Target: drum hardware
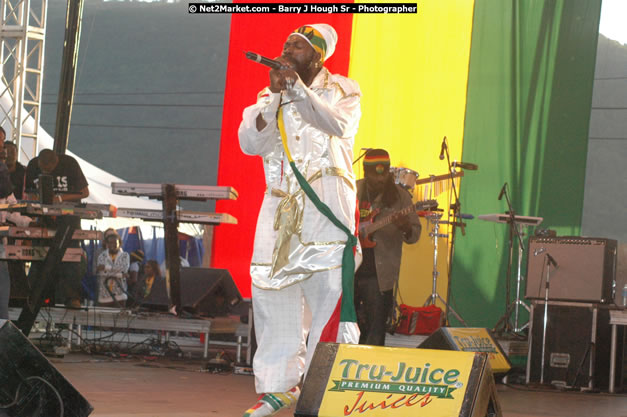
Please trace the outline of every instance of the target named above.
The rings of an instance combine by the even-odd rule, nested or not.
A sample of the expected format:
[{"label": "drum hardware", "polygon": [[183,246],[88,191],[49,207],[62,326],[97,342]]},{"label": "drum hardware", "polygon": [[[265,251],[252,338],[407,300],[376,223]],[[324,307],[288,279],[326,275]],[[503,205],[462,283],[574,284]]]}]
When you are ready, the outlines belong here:
[{"label": "drum hardware", "polygon": [[[513,209],[509,195],[507,182],[505,182],[498,196],[499,201],[505,196],[509,211],[505,214],[509,217],[506,222],[509,224],[509,251],[506,282],[505,314],[498,320],[494,328],[494,333],[519,333],[529,326],[529,322],[519,327],[519,306],[523,306],[529,313],[530,309],[521,299],[520,295],[522,278],[521,269],[522,258],[524,250],[522,236],[524,235],[523,228],[526,225],[538,224],[543,220],[540,218],[534,218],[516,215]],[[511,290],[510,280],[512,269],[514,240],[518,240],[518,258],[516,288],[516,297],[510,304]],[[510,323],[510,316],[514,312],[514,326],[512,327]],[[539,222],[531,221],[528,219],[539,219]]]},{"label": "drum hardware", "polygon": [[415,194],[419,200],[432,199],[437,198],[441,193],[450,191],[450,185],[451,177],[452,175],[459,185],[460,178],[464,176],[464,171],[455,171],[453,174],[449,173],[441,175],[430,175],[425,178],[416,181]]},{"label": "drum hardware", "polygon": [[[515,314],[513,332],[522,332],[528,325],[528,323],[519,327],[519,316],[520,306],[530,312],[530,308],[521,299],[521,286],[524,279],[522,275],[521,268],[523,256],[523,248],[519,244],[518,253],[517,268],[516,291],[516,299],[509,305],[510,292],[508,288],[506,291],[507,304],[505,316],[507,319],[512,312]],[[516,225],[518,234],[524,236],[523,226],[535,226],[542,223],[543,218],[537,217],[514,215],[513,218]],[[493,214],[479,215],[478,218],[485,221],[490,221],[498,223],[510,223],[513,217],[508,213],[503,214]],[[508,282],[511,271],[510,267],[508,274]],[[511,247],[510,249],[510,257],[513,255]],[[495,327],[501,322],[499,321]]]},{"label": "drum hardware", "polygon": [[411,193],[413,193],[416,182],[419,176],[418,172],[408,168],[398,167],[389,167],[390,174],[394,177],[394,182],[407,190]]},{"label": "drum hardware", "polygon": [[[447,314],[450,312],[462,323],[466,325],[465,321],[461,317],[453,308],[449,306],[448,301],[443,298],[437,291],[437,280],[439,273],[437,269],[438,247],[438,238],[448,238],[448,234],[443,234],[439,233],[439,224],[448,224],[448,221],[441,220],[443,213],[441,212],[433,212],[426,215],[427,220],[433,225],[432,232],[428,235],[433,238],[434,246],[433,268],[432,273],[432,292],[425,302],[423,306],[434,305],[438,299],[444,304]],[[445,315],[445,321],[449,320]]]},{"label": "drum hardware", "polygon": [[[452,285],[452,261],[454,253],[455,241],[455,234],[457,226],[461,227],[462,235],[465,235],[465,224],[463,221],[464,218],[468,218],[469,215],[462,215],[461,210],[461,203],[455,182],[455,178],[459,176],[463,176],[463,171],[456,171],[456,168],[464,168],[457,161],[451,162],[450,154],[446,136],[444,136],[442,143],[439,159],[442,160],[446,157],[448,168],[448,174],[442,176],[446,181],[450,181],[452,193],[449,194],[449,216],[448,221],[451,226],[449,251],[448,258],[448,274],[447,278],[448,282],[447,299],[445,303],[446,310],[445,313],[445,325],[449,326],[449,311],[465,326],[467,326],[466,322],[450,306],[450,297]],[[472,165],[475,169],[479,168],[474,164],[466,164],[466,166]],[[454,197],[454,203],[451,204],[451,197]]]}]

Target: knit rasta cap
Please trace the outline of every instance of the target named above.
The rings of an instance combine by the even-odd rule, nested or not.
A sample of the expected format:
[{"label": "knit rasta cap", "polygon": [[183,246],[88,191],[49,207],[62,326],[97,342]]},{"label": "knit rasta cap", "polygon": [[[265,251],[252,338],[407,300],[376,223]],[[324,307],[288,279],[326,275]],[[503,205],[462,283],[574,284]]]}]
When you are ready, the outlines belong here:
[{"label": "knit rasta cap", "polygon": [[387,151],[383,149],[369,149],[365,155],[363,164],[365,169],[371,170],[375,170],[377,173],[381,174],[389,168],[390,164],[390,159],[389,155]]}]

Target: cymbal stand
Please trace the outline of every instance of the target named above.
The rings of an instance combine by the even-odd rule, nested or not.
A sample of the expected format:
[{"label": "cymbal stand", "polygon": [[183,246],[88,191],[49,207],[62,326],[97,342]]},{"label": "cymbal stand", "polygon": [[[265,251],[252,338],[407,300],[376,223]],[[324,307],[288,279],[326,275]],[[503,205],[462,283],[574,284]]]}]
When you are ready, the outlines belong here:
[{"label": "cymbal stand", "polygon": [[[527,325],[527,324],[521,328],[518,327],[518,306],[522,304],[529,312],[529,307],[520,300],[520,288],[522,279],[521,274],[521,266],[523,250],[522,231],[522,226],[516,222],[515,215],[509,196],[508,188],[508,184],[505,183],[499,196],[499,200],[505,195],[508,207],[509,221],[508,219],[509,231],[509,251],[506,281],[506,289],[505,312],[503,316],[498,320],[493,330],[496,333],[509,333],[522,331]],[[512,270],[513,256],[514,236],[516,236],[518,243],[518,269],[517,276],[516,299],[510,303],[511,291],[511,286],[510,279]],[[515,311],[515,324],[513,329],[510,322],[510,316]]]},{"label": "cymbal stand", "polygon": [[434,246],[433,268],[432,275],[432,292],[425,302],[423,306],[436,305],[436,301],[439,300],[444,305],[447,312],[451,312],[459,321],[466,325],[463,319],[451,308],[447,302],[437,291],[437,280],[439,273],[437,268],[438,248],[438,238],[442,237],[445,238],[449,235],[439,233],[439,227],[440,223],[446,223],[441,221],[442,213],[433,212],[427,216],[428,221],[433,225],[433,229],[429,236],[433,238]]},{"label": "cymbal stand", "polygon": [[[450,306],[450,301],[452,277],[452,270],[456,229],[457,226],[461,227],[462,235],[465,236],[465,225],[461,217],[461,204],[455,184],[455,167],[451,164],[448,144],[445,136],[443,140],[442,150],[446,156],[450,176],[452,195],[455,199],[455,203],[451,204],[451,193],[448,200],[450,210],[448,212],[449,219],[446,223],[451,226],[449,245],[449,252],[447,262],[447,299],[445,303],[446,308],[445,315],[445,325],[449,326],[449,312],[452,312],[457,319],[465,326],[467,326],[466,322]],[[442,160],[443,153],[440,157]]]},{"label": "cymbal stand", "polygon": [[[513,331],[517,333],[521,332],[530,325],[528,322],[521,326],[519,326],[519,320],[520,316],[519,312],[520,310],[519,306],[525,308],[530,313],[530,307],[522,301],[521,297],[522,273],[521,267],[522,259],[524,255],[523,246],[519,244],[518,251],[518,263],[517,267],[516,290],[516,297],[512,304],[514,311],[514,326]],[[518,233],[519,237],[524,235],[523,229],[524,225],[522,224],[518,224]]]}]

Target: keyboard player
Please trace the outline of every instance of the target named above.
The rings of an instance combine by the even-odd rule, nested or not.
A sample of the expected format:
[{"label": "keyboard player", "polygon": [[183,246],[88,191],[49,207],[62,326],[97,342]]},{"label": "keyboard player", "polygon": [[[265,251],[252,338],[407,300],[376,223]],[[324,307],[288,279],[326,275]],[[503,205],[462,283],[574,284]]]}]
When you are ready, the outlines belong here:
[{"label": "keyboard player", "polygon": [[[75,202],[80,203],[82,199],[89,196],[88,182],[77,161],[69,155],[60,155],[49,149],[43,149],[38,156],[30,161],[26,169],[25,187],[31,200],[37,200],[45,203],[60,204],[67,202]],[[79,308],[81,304],[81,283],[85,267],[82,263],[63,262],[55,272],[57,285],[54,296],[56,303],[64,303],[69,307]],[[80,229],[80,218],[76,216],[60,216],[56,219],[48,218],[43,218],[44,226],[54,228],[65,226],[69,221],[76,229]],[[52,177],[52,196],[45,196],[53,201],[42,201],[39,189],[44,189],[43,182],[46,176]],[[42,264],[35,261],[31,267],[30,277],[38,276]],[[80,247],[80,241],[72,241],[68,247]]]}]

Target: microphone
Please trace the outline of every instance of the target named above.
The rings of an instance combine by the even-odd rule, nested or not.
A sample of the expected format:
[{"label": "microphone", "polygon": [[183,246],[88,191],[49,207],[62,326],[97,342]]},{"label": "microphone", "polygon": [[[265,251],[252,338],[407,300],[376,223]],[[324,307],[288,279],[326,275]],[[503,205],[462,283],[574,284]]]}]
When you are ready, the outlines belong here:
[{"label": "microphone", "polygon": [[533,255],[536,256],[537,256],[545,252],[546,252],[546,248],[542,247],[543,248],[539,248],[535,250],[534,249]]},{"label": "microphone", "polygon": [[452,167],[455,168],[459,167],[459,168],[463,169],[472,170],[478,170],[478,165],[472,163],[468,163],[453,161],[452,163]]},{"label": "microphone", "polygon": [[245,52],[246,58],[276,70],[278,70],[286,68],[281,63],[277,61],[260,55],[253,52]]},{"label": "microphone", "polygon": [[551,264],[556,268],[558,268],[558,265],[555,259],[548,253],[546,255],[549,262],[549,264]]},{"label": "microphone", "polygon": [[442,160],[443,160],[445,156],[444,155],[445,149],[447,148],[446,141],[446,136],[444,136],[441,146],[441,151],[439,155],[439,159]]},{"label": "microphone", "polygon": [[499,194],[498,199],[499,200],[501,200],[506,191],[507,182],[505,182]]}]

